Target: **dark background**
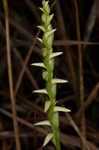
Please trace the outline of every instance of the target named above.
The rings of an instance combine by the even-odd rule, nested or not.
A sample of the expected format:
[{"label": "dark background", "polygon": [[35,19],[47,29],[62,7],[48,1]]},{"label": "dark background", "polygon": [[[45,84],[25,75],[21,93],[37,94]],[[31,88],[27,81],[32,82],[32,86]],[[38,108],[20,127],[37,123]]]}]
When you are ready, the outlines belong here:
[{"label": "dark background", "polygon": [[[65,79],[69,81],[67,84],[57,85],[57,103],[62,106],[71,109],[71,114],[66,114],[60,113],[60,129],[62,134],[64,134],[64,138],[61,138],[62,150],[77,150],[82,149],[82,139],[84,136],[82,130],[85,129],[86,138],[87,142],[89,142],[88,146],[90,150],[98,150],[99,146],[99,100],[99,57],[98,53],[99,43],[99,14],[98,10],[99,4],[98,0],[50,0],[51,12],[54,13],[54,18],[52,22],[53,28],[57,29],[55,33],[55,39],[53,45],[54,51],[63,51],[63,55],[56,58],[55,63],[55,67],[54,76]],[[11,60],[13,75],[13,86],[15,97],[17,116],[21,118],[28,123],[31,123],[30,126],[23,123],[19,120],[19,135],[22,149],[27,150],[33,149],[38,150],[43,149],[42,145],[44,138],[44,133],[39,128],[35,128],[32,126],[35,122],[46,119],[47,115],[43,111],[44,102],[45,96],[41,95],[34,94],[31,92],[35,89],[44,88],[45,84],[43,80],[41,75],[42,71],[40,68],[33,67],[30,65],[34,62],[38,62],[42,61],[42,46],[36,39],[38,31],[37,25],[41,25],[41,18],[40,20],[41,12],[38,8],[42,6],[41,0],[25,0],[21,1],[17,0],[8,0],[9,14],[10,44],[11,42]],[[16,149],[15,142],[15,135],[13,125],[13,118],[9,115],[9,111],[12,115],[12,109],[13,105],[11,103],[9,82],[8,73],[6,39],[5,16],[3,5],[2,1],[0,1],[0,150],[12,150]],[[47,147],[48,150],[53,150],[54,148],[50,142]],[[84,94],[79,92],[82,85],[84,89]],[[84,104],[82,104],[81,99],[81,95],[85,96],[84,97]],[[23,70],[23,74],[21,80],[18,79]],[[84,82],[80,83],[80,78],[83,77],[83,81]],[[41,37],[43,33],[39,32],[39,37]],[[79,112],[82,106],[83,111]],[[82,62],[82,65],[80,69],[80,62]],[[43,128],[44,132],[48,129]],[[78,36],[78,32],[80,33],[80,37]],[[77,127],[79,130],[74,129]],[[17,84],[20,86],[17,88]],[[30,50],[31,54],[29,55]]]}]

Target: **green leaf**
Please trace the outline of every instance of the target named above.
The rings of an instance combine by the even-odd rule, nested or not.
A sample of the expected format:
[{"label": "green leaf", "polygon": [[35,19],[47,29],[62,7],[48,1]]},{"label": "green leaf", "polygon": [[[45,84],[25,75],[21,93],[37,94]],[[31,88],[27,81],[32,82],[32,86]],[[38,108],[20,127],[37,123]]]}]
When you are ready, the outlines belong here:
[{"label": "green leaf", "polygon": [[53,133],[49,133],[45,138],[43,145],[44,146],[45,146],[50,142],[53,137]]},{"label": "green leaf", "polygon": [[33,93],[39,93],[44,94],[48,94],[46,90],[47,89],[41,89],[37,90],[34,90]]},{"label": "green leaf", "polygon": [[50,100],[47,100],[45,103],[44,112],[47,112],[51,104]]},{"label": "green leaf", "polygon": [[46,69],[46,65],[45,67],[44,63],[40,62],[38,63],[33,63],[30,65],[34,66],[41,67],[45,69]]},{"label": "green leaf", "polygon": [[50,55],[50,59],[51,59],[64,53],[62,52],[55,52]]},{"label": "green leaf", "polygon": [[72,111],[64,107],[56,106],[55,105],[54,112],[70,112]]},{"label": "green leaf", "polygon": [[50,122],[47,120],[43,121],[41,121],[37,123],[33,124],[36,126],[40,126],[44,125],[47,126],[51,126]]},{"label": "green leaf", "polygon": [[65,80],[56,78],[54,79],[52,79],[52,83],[67,83],[69,81]]}]

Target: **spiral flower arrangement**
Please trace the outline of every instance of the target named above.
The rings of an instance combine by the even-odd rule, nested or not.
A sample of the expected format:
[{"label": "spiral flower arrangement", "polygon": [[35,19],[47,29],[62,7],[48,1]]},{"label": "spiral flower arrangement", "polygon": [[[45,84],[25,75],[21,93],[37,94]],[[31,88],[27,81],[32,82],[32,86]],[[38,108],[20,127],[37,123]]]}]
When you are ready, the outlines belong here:
[{"label": "spiral flower arrangement", "polygon": [[54,16],[54,14],[50,14],[50,9],[49,2],[45,0],[42,0],[42,8],[39,9],[42,11],[41,21],[42,19],[42,25],[38,26],[38,27],[43,33],[42,39],[38,38],[38,40],[42,43],[43,47],[42,49],[43,51],[43,62],[38,63],[34,63],[31,65],[35,66],[42,67],[42,76],[46,83],[46,87],[43,89],[35,90],[32,92],[37,93],[46,94],[47,96],[45,97],[47,97],[45,101],[44,112],[46,112],[48,117],[48,120],[43,121],[33,124],[37,126],[39,125],[48,126],[49,126],[50,129],[48,134],[45,138],[43,145],[44,146],[45,146],[50,142],[48,141],[52,141],[57,150],[61,150],[60,141],[60,137],[59,120],[59,112],[70,112],[70,110],[65,108],[66,107],[61,107],[56,105],[56,84],[59,83],[66,83],[67,81],[68,80],[64,80],[56,78],[53,77],[54,65],[54,58],[62,54],[62,52],[53,52],[53,48],[54,32],[57,30],[52,28],[51,22]]}]

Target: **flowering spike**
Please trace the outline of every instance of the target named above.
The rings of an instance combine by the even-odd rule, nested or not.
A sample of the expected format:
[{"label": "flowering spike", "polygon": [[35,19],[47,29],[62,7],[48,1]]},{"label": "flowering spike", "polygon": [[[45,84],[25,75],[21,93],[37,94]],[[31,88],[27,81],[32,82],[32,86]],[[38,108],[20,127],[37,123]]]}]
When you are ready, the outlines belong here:
[{"label": "flowering spike", "polygon": [[46,89],[35,90],[34,92],[36,93],[40,93],[47,94],[47,99],[45,102],[44,111],[47,112],[48,116],[48,120],[36,123],[35,125],[50,125],[50,127],[49,129],[51,133],[48,134],[45,139],[44,142],[43,146],[46,146],[50,140],[51,141],[52,141],[57,150],[61,150],[60,143],[60,139],[59,122],[59,111],[64,112],[70,112],[70,110],[63,107],[56,106],[56,83],[64,83],[68,82],[66,80],[58,79],[53,79],[54,65],[54,58],[62,54],[62,52],[53,52],[53,47],[54,33],[56,30],[55,28],[54,30],[51,24],[51,20],[52,21],[54,15],[52,14],[50,14],[50,8],[49,3],[48,5],[49,0],[42,0],[42,8],[39,9],[43,12],[41,17],[42,23],[42,25],[37,27],[43,31],[42,39],[39,39],[39,40],[43,45],[43,49],[42,47],[43,53],[43,63],[36,64],[34,63],[35,66],[39,66],[44,68],[42,72],[42,76],[46,83]]}]

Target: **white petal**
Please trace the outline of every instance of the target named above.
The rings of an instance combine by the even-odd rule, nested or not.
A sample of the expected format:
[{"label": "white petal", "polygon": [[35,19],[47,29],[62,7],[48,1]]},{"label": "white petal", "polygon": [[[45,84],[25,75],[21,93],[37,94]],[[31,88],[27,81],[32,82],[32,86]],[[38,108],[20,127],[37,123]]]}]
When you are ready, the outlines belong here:
[{"label": "white petal", "polygon": [[44,64],[45,63],[40,62],[38,63],[32,63],[31,65],[44,68],[45,70],[46,68]]},{"label": "white petal", "polygon": [[37,40],[41,42],[42,43],[43,42],[42,39],[37,37]]},{"label": "white petal", "polygon": [[48,94],[46,90],[47,89],[40,89],[39,90],[35,90],[32,92],[36,93],[47,94]]},{"label": "white petal", "polygon": [[51,58],[53,58],[62,54],[64,53],[62,52],[55,52],[51,54],[50,57]]},{"label": "white petal", "polygon": [[45,146],[50,142],[53,137],[53,133],[49,133],[45,138],[43,145],[44,146]]},{"label": "white petal", "polygon": [[41,121],[37,123],[33,124],[36,126],[42,125],[40,126],[44,125],[51,126],[50,122],[47,120],[43,121]]},{"label": "white petal", "polygon": [[56,106],[55,105],[54,111],[57,112],[70,112],[72,111],[64,107]]},{"label": "white petal", "polygon": [[67,83],[69,81],[61,79],[54,78],[56,79],[52,79],[52,83]]}]

